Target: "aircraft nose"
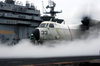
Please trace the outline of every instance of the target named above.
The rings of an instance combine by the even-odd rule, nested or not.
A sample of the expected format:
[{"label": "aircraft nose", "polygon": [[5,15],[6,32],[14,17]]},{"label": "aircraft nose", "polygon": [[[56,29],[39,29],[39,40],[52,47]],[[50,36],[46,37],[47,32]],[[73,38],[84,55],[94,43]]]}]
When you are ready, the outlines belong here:
[{"label": "aircraft nose", "polygon": [[38,40],[39,40],[40,35],[39,30],[40,29],[34,29],[33,34],[37,41]]}]

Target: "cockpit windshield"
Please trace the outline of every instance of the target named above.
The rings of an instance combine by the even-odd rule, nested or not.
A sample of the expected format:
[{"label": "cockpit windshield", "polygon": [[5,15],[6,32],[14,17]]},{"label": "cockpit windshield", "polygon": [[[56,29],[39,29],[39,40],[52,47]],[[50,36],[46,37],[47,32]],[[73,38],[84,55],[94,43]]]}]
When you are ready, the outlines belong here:
[{"label": "cockpit windshield", "polygon": [[45,27],[46,23],[41,23],[39,27]]},{"label": "cockpit windshield", "polygon": [[41,23],[39,27],[43,27],[48,28],[46,27],[53,28],[54,28],[54,24],[52,23]]}]

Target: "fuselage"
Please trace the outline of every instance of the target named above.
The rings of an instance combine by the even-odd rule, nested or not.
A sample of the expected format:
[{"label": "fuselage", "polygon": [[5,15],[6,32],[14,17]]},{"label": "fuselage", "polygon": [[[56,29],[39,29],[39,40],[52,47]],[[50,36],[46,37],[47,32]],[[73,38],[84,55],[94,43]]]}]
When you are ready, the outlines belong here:
[{"label": "fuselage", "polygon": [[[86,29],[80,28],[80,25],[79,24],[75,25],[68,25],[56,23],[55,22],[45,21],[46,22],[42,22],[39,27],[37,27],[33,33],[36,39],[43,42],[43,41],[47,40],[45,41],[59,40],[65,40],[72,41],[72,40],[80,37],[80,36],[84,34],[84,30]],[[35,32],[37,33],[34,33]]]}]

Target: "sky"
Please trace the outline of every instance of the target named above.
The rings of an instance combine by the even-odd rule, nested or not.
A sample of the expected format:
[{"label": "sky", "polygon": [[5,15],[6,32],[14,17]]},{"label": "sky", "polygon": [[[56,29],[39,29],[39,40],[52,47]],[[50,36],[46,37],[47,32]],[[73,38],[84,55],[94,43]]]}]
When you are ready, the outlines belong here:
[{"label": "sky", "polygon": [[[72,23],[70,24],[74,23],[72,24],[77,23],[82,23],[80,22],[82,17],[84,14],[85,12],[85,15],[88,11],[89,16],[91,14],[92,15],[94,19],[99,20],[100,20],[98,16],[96,16],[100,14],[100,0],[51,0],[54,1],[56,4],[55,11],[61,11],[62,9],[62,13],[56,15],[56,18],[64,19],[66,23]],[[44,2],[44,6],[45,8],[48,4],[48,2],[49,0],[17,0],[15,1],[19,1],[23,2],[23,5],[25,5],[25,2],[28,1],[29,1],[30,5],[32,3],[34,3],[34,7],[35,5],[39,11],[40,10],[41,11],[41,15],[43,15],[42,5],[42,1]]]},{"label": "sky", "polygon": [[[53,1],[57,4],[56,5],[55,11],[61,11],[62,9],[62,13],[56,15],[56,18],[64,19],[67,24],[69,23],[72,24],[77,23],[81,23],[80,20],[81,22],[82,16],[86,15],[84,14],[88,15],[86,14],[92,15],[92,18],[96,20],[100,20],[99,16],[100,18],[99,14],[100,16],[100,0],[51,0]],[[49,0],[16,0],[16,3],[18,1],[23,3],[24,7],[26,2],[27,1],[29,1],[30,5],[32,2],[34,5],[34,7],[35,5],[37,9],[41,11],[41,15],[43,15],[42,2],[43,1],[44,2],[44,6],[45,8],[48,4],[48,2]],[[0,0],[0,1],[4,1],[5,0]]]}]

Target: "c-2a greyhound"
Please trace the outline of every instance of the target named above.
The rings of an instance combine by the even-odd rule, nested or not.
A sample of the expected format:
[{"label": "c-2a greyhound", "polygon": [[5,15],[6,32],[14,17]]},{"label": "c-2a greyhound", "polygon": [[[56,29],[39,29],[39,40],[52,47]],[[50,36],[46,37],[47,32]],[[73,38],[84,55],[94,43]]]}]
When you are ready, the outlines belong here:
[{"label": "c-2a greyhound", "polygon": [[30,37],[32,41],[34,41],[35,44],[40,43],[44,43],[42,42],[49,41],[60,40],[73,41],[75,39],[81,38],[81,36],[87,34],[88,37],[89,33],[89,32],[86,31],[93,30],[91,31],[96,30],[97,30],[96,34],[97,32],[98,34],[98,30],[100,27],[100,21],[94,20],[89,18],[89,17],[85,17],[81,20],[82,24],[72,25],[67,25],[61,24],[51,21],[45,21],[40,24],[39,27],[35,28],[32,34],[31,33],[31,37]]}]

